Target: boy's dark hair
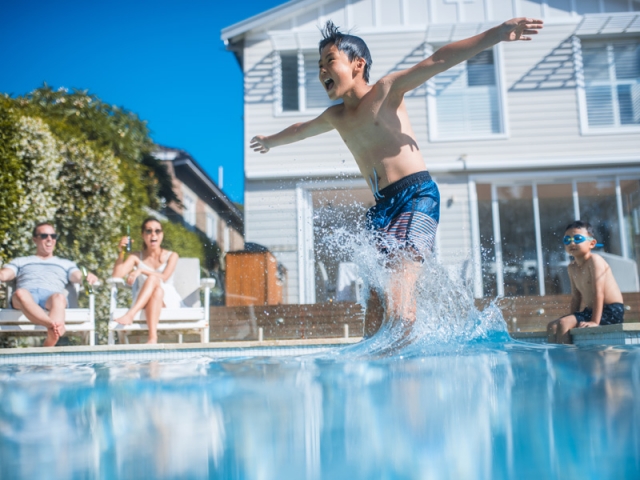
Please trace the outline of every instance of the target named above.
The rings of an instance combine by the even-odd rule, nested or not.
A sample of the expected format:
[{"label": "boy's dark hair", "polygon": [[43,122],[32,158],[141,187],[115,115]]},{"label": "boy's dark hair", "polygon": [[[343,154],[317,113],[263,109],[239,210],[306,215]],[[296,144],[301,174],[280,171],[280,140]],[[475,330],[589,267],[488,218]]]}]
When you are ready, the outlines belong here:
[{"label": "boy's dark hair", "polygon": [[594,236],[593,228],[591,224],[588,222],[584,222],[580,220],[576,220],[568,225],[565,229],[565,232],[570,229],[581,229],[581,228],[586,230],[590,236]]},{"label": "boy's dark hair", "polygon": [[323,38],[319,43],[319,53],[321,54],[324,47],[330,44],[334,44],[338,50],[342,51],[348,56],[349,62],[357,58],[362,58],[365,62],[363,77],[367,84],[369,80],[369,74],[372,61],[370,52],[365,42],[359,37],[342,33],[336,25],[331,20],[327,20],[325,27],[321,31]]},{"label": "boy's dark hair", "polygon": [[36,224],[34,228],[32,233],[32,237],[35,238],[37,234],[37,231],[39,227],[47,225],[50,226],[55,230],[55,226],[50,222],[46,221],[44,222],[40,222]]}]

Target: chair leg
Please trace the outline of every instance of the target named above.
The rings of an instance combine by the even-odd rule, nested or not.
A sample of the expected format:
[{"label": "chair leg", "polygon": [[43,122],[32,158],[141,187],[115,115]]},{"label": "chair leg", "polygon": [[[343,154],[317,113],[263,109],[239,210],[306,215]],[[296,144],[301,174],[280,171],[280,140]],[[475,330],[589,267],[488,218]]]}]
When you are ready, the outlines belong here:
[{"label": "chair leg", "polygon": [[108,344],[110,345],[114,345],[115,343],[115,336],[113,331],[111,330],[109,330],[108,335]]}]

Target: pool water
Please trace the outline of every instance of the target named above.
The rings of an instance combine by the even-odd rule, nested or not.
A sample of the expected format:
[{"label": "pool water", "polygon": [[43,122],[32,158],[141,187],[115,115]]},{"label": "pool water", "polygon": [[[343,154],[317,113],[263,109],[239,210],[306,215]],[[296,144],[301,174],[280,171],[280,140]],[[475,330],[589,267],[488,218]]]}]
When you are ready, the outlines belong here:
[{"label": "pool water", "polygon": [[[118,362],[41,367],[13,365],[0,367],[0,478],[5,479],[313,479],[640,479],[640,348],[540,346],[511,341],[497,307],[477,312],[465,281],[439,266],[426,264],[416,290],[418,318],[414,324],[392,321],[370,340],[321,354],[293,357],[214,358],[200,357],[180,361]],[[372,269],[366,274],[371,286],[384,288],[385,276]]]},{"label": "pool water", "polygon": [[640,349],[632,348],[535,347],[519,343],[487,341],[431,354],[342,360],[339,355],[310,358],[254,358],[227,360],[201,358],[185,361],[69,365],[48,367],[16,366],[0,367],[0,479],[138,479],[143,478],[176,479],[224,478],[251,479],[492,479],[531,478],[640,479]]}]

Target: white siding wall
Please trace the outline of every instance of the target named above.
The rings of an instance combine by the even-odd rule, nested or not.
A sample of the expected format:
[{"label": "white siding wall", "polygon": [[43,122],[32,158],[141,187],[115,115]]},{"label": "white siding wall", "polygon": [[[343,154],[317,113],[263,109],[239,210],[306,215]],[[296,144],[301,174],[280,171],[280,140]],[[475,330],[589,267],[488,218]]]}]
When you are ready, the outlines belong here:
[{"label": "white siding wall", "polygon": [[[268,245],[289,271],[289,301],[298,302],[297,222],[295,184],[300,179],[329,178],[340,175],[358,176],[357,166],[337,133],[332,132],[298,143],[277,148],[265,155],[256,154],[248,148],[250,138],[257,134],[272,134],[294,123],[311,119],[312,115],[288,114],[275,115],[273,75],[274,31],[291,36],[288,42],[298,42],[315,49],[319,25],[331,17],[338,25],[351,28],[368,43],[373,57],[372,82],[395,70],[409,67],[421,59],[421,45],[434,34],[456,36],[450,25],[461,21],[474,28],[468,29],[463,25],[457,31],[471,31],[482,22],[494,23],[516,15],[543,17],[547,23],[544,30],[534,41],[499,45],[497,54],[502,66],[501,74],[504,82],[507,135],[506,139],[435,142],[429,142],[427,104],[424,91],[417,91],[407,97],[406,102],[417,139],[429,168],[439,179],[442,201],[439,247],[442,261],[449,264],[465,259],[470,248],[469,209],[466,177],[460,157],[466,155],[466,167],[475,171],[521,168],[543,169],[571,165],[578,166],[619,163],[640,154],[640,136],[631,134],[580,135],[579,112],[569,40],[576,27],[580,14],[638,9],[638,2],[599,0],[498,0],[470,2],[443,0],[338,0],[284,15],[277,24],[265,25],[246,35],[244,54],[245,88],[245,171],[247,179],[245,202],[246,240]],[[454,202],[447,208],[447,199],[454,197]]]},{"label": "white siding wall", "polygon": [[287,268],[288,274],[288,303],[298,303],[298,288],[297,217],[295,184],[289,181],[247,181],[245,187],[245,241],[258,243],[268,247],[274,254],[279,262]]},{"label": "white siding wall", "polygon": [[471,243],[468,186],[465,179],[453,178],[436,178],[439,187],[441,198],[440,221],[437,239],[437,249],[440,262],[446,265],[456,265],[470,259]]}]

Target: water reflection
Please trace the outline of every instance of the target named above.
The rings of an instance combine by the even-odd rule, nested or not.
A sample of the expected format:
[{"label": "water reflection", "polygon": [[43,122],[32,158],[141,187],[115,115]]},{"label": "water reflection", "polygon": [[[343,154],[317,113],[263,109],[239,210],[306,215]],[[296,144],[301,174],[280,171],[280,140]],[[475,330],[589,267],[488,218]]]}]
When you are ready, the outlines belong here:
[{"label": "water reflection", "polygon": [[640,471],[640,351],[635,348],[544,348],[507,342],[468,345],[453,352],[439,352],[431,355],[342,361],[339,357],[218,361],[203,358],[197,361],[51,367],[49,381],[45,381],[41,367],[0,368],[0,471],[2,478],[403,478],[576,478],[635,478]]}]

